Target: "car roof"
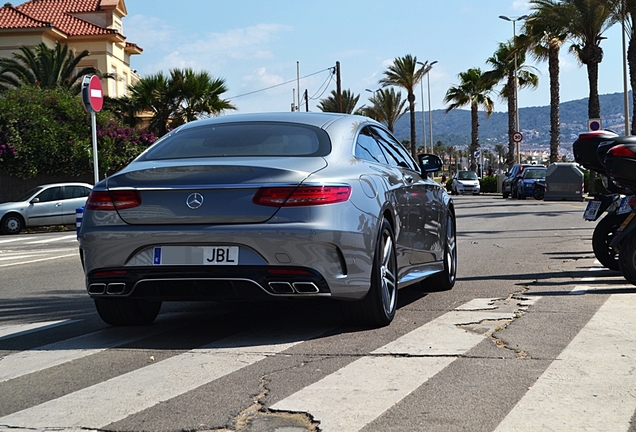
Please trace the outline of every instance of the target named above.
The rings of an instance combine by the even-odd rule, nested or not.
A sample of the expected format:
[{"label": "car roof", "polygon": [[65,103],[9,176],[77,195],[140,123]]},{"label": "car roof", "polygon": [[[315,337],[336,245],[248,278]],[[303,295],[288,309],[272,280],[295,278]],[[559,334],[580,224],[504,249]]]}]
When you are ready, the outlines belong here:
[{"label": "car roof", "polygon": [[252,122],[281,122],[296,123],[314,126],[324,129],[329,125],[340,120],[347,122],[355,121],[360,122],[369,122],[379,124],[375,121],[367,117],[349,114],[334,113],[326,112],[271,112],[267,113],[257,113],[235,114],[210,118],[199,120],[185,124],[180,128],[185,128],[225,123]]},{"label": "car roof", "polygon": [[91,188],[93,188],[93,185],[85,183],[79,182],[65,182],[61,183],[54,183],[39,185],[35,187],[46,187],[65,186],[83,186]]}]

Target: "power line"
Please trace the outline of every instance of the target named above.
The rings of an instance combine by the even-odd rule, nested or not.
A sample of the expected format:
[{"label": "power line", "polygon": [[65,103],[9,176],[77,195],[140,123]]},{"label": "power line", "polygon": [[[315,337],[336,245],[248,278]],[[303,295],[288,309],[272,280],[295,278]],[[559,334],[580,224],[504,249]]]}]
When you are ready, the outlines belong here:
[{"label": "power line", "polygon": [[[265,91],[288,84],[295,83],[297,79],[292,80],[288,81],[278,84],[265,88],[242,94],[235,96],[227,98],[229,99],[234,99],[246,96]],[[330,67],[319,71],[302,77],[299,79],[303,79],[328,71],[334,71],[334,67]]]}]

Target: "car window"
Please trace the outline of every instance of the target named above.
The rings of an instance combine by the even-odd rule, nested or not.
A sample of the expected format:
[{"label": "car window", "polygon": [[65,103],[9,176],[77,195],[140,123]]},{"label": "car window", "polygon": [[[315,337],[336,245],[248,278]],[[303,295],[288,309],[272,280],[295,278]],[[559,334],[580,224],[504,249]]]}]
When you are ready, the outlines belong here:
[{"label": "car window", "polygon": [[374,127],[370,127],[375,137],[378,141],[384,152],[389,164],[394,166],[398,166],[419,172],[416,164],[409,154],[399,142],[389,134],[380,128]]},{"label": "car window", "polygon": [[462,171],[458,173],[458,179],[461,180],[476,180],[478,179],[476,173],[472,171]]},{"label": "car window", "polygon": [[90,194],[90,189],[84,186],[78,186],[66,186],[65,189],[65,198],[68,199],[86,197]]},{"label": "car window", "polygon": [[316,127],[286,123],[235,123],[216,125],[208,125],[174,131],[166,137],[159,141],[140,156],[138,160],[156,160],[180,158],[192,158],[236,156],[240,157],[271,156],[281,157],[288,156],[324,156],[330,153],[331,147],[327,133]]},{"label": "car window", "polygon": [[384,164],[388,163],[384,154],[379,144],[371,134],[370,128],[366,127],[359,133],[356,141],[355,152],[355,156],[361,159]]},{"label": "car window", "polygon": [[62,191],[62,186],[58,187],[52,187],[44,190],[34,198],[38,198],[40,202],[49,202],[59,200],[61,200],[63,196]]},{"label": "car window", "polygon": [[29,200],[34,195],[39,191],[43,189],[42,185],[37,187],[32,189],[15,200],[15,202],[20,202]]},{"label": "car window", "polygon": [[527,179],[542,179],[546,177],[546,170],[529,169],[524,172],[523,178]]}]

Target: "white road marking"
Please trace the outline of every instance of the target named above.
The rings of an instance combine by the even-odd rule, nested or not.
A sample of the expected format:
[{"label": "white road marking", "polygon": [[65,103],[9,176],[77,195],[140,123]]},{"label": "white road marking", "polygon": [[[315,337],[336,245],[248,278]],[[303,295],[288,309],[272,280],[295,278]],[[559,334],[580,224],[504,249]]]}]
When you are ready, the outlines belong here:
[{"label": "white road marking", "polygon": [[76,320],[58,320],[54,321],[49,321],[36,323],[8,325],[0,326],[0,340],[7,339],[13,337],[19,336],[33,332],[76,322]]},{"label": "white road marking", "polygon": [[497,299],[476,299],[420,327],[371,353],[375,356],[363,357],[321,380],[274,404],[271,409],[276,410],[309,413],[319,422],[322,430],[331,431],[357,431],[389,409],[451,363],[460,355],[464,354],[485,339],[484,335],[469,332],[457,326],[492,321],[493,330],[497,325],[495,321],[513,319],[516,312],[537,301],[539,297],[521,302],[512,300],[517,304],[505,311],[489,310]]},{"label": "white road marking", "polygon": [[610,296],[588,323],[542,375],[502,422],[495,431],[579,430],[600,431],[627,431],[636,406],[636,376],[634,372],[636,356],[636,307],[636,294],[617,294]]},{"label": "white road marking", "polygon": [[252,332],[222,340],[136,370],[39,405],[0,418],[0,424],[12,428],[44,428],[49,429],[88,428],[97,429],[187,392],[287,349],[306,340],[321,334],[328,329],[306,329],[302,331],[264,327]]},{"label": "white road marking", "polygon": [[61,241],[64,241],[77,240],[77,236],[75,232],[71,235],[67,235],[56,237],[52,237],[34,241],[26,242],[27,245],[43,244]]},{"label": "white road marking", "polygon": [[18,236],[8,239],[4,239],[0,240],[0,244],[13,243],[13,242],[24,241],[26,240],[27,241],[34,239],[38,237],[23,237]]},{"label": "white road marking", "polygon": [[5,267],[15,266],[19,265],[30,264],[38,262],[46,261],[63,258],[71,257],[75,257],[79,258],[79,253],[74,253],[72,254],[68,254],[51,257],[44,258],[26,261],[17,262],[8,264],[4,264],[0,265],[0,268]]},{"label": "white road marking", "polygon": [[0,383],[21,376],[92,355],[113,347],[119,346],[145,338],[163,331],[159,326],[153,326],[146,330],[139,331],[129,328],[110,328],[81,336],[27,350],[0,358]]}]

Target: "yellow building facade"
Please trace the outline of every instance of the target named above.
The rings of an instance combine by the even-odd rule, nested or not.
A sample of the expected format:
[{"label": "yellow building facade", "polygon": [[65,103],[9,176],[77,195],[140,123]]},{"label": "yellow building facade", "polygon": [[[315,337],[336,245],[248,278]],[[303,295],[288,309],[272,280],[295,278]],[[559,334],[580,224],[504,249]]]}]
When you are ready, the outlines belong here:
[{"label": "yellow building facade", "polygon": [[117,78],[102,81],[105,95],[116,98],[127,94],[128,85],[134,85],[140,77],[131,66],[131,57],[142,53],[142,48],[133,43],[127,41],[124,35],[124,22],[127,12],[124,0],[31,0],[17,6],[7,3],[0,9],[0,57],[9,57],[22,46],[33,47],[43,42],[52,49],[57,41],[67,45],[77,53],[87,50],[90,54],[77,66],[81,67],[92,66],[104,73],[111,73]]}]

